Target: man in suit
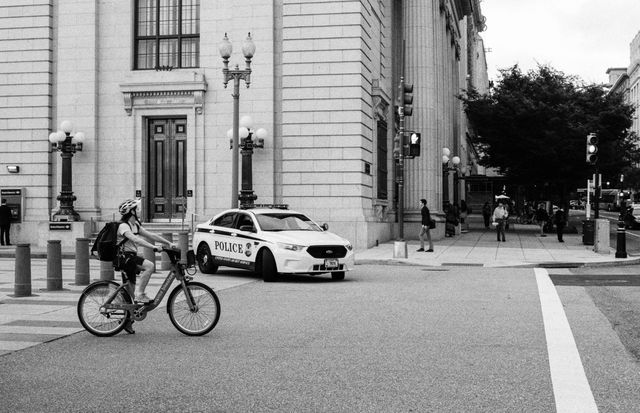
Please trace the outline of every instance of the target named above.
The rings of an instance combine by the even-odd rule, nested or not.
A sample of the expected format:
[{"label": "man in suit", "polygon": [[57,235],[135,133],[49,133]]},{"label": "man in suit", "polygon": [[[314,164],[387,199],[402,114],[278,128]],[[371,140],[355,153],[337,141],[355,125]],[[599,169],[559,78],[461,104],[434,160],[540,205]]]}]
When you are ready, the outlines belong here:
[{"label": "man in suit", "polygon": [[10,242],[10,229],[12,217],[11,209],[7,205],[7,200],[2,198],[0,208],[0,244],[4,246],[5,245],[12,245]]}]

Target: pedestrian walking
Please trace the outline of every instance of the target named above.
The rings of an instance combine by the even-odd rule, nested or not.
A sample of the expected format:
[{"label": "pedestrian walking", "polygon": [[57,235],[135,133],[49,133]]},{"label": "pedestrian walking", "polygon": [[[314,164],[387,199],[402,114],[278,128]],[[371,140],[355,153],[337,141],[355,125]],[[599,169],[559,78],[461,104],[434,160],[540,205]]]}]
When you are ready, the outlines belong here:
[{"label": "pedestrian walking", "polygon": [[12,217],[12,213],[10,207],[8,207],[6,199],[2,199],[0,206],[0,244],[9,246],[12,245],[10,241],[10,229]]},{"label": "pedestrian walking", "polygon": [[540,227],[540,235],[541,237],[545,237],[544,230],[544,226],[546,223],[548,219],[548,214],[545,208],[544,203],[539,203],[538,208],[535,213],[535,217],[536,221]]},{"label": "pedestrian walking", "polygon": [[431,218],[429,209],[427,207],[427,203],[426,199],[421,199],[421,229],[419,234],[420,244],[420,248],[416,251],[425,251],[424,246],[424,239],[425,235],[429,244],[429,249],[426,250],[426,252],[434,252],[433,244],[430,232],[430,229],[435,227],[435,222]]},{"label": "pedestrian walking", "polygon": [[452,205],[447,205],[445,208],[445,237],[453,237],[455,234],[455,229],[458,224],[458,221],[456,217],[456,211]]},{"label": "pedestrian walking", "polygon": [[557,238],[559,242],[563,242],[563,233],[567,223],[567,220],[565,212],[563,208],[559,208],[556,212],[554,216],[554,223],[556,227]]},{"label": "pedestrian walking", "polygon": [[490,225],[491,218],[492,212],[489,202],[485,202],[482,209],[482,213],[484,221],[485,229],[489,229]]},{"label": "pedestrian walking", "polygon": [[493,220],[496,224],[496,228],[497,240],[498,242],[503,241],[501,242],[506,242],[505,235],[505,223],[508,218],[508,214],[502,202],[499,202],[493,213]]},{"label": "pedestrian walking", "polygon": [[461,200],[460,205],[460,216],[461,232],[468,232],[469,225],[468,220],[468,216],[471,212],[465,201],[466,200]]}]

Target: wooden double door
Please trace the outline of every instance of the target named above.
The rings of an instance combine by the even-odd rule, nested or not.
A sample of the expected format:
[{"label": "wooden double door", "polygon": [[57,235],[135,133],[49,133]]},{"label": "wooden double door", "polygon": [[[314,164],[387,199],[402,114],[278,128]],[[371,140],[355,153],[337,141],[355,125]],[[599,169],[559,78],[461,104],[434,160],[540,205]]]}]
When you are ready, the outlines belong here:
[{"label": "wooden double door", "polygon": [[181,219],[186,208],[187,184],[187,168],[186,164],[187,158],[186,148],[187,142],[187,123],[185,118],[165,118],[161,119],[148,119],[148,179],[149,219]]}]

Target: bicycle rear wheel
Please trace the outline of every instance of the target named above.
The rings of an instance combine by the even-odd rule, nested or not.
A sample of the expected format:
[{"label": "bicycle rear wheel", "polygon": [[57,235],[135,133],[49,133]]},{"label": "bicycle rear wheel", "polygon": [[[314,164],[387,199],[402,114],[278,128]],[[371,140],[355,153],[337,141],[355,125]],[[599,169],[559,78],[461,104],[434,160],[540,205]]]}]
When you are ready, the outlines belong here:
[{"label": "bicycle rear wheel", "polygon": [[[101,311],[108,298],[114,294],[120,285],[112,281],[99,281],[87,286],[82,293],[78,302],[77,309],[78,318],[85,329],[92,334],[103,337],[115,335],[122,330],[129,315],[126,310],[114,309]],[[110,303],[115,304],[123,304],[132,303],[130,295],[124,290],[120,290]]]},{"label": "bicycle rear wheel", "polygon": [[[167,310],[172,324],[181,332],[187,335],[194,336],[204,335],[213,329],[216,325],[220,316],[220,303],[218,298],[214,291],[206,285],[198,282],[188,282],[186,285],[186,293],[181,285],[176,287],[171,293],[168,299],[167,306]],[[195,305],[195,309],[191,310],[189,307],[186,294],[190,296],[192,301]]]}]

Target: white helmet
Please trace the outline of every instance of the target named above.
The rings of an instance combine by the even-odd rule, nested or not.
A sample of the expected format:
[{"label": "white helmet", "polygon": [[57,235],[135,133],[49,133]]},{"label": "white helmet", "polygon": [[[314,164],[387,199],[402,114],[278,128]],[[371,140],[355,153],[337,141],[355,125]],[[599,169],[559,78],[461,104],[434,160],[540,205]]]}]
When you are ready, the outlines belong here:
[{"label": "white helmet", "polygon": [[136,200],[132,199],[128,199],[121,203],[119,207],[119,211],[121,215],[125,215],[129,213],[140,205],[141,201],[138,199]]}]

